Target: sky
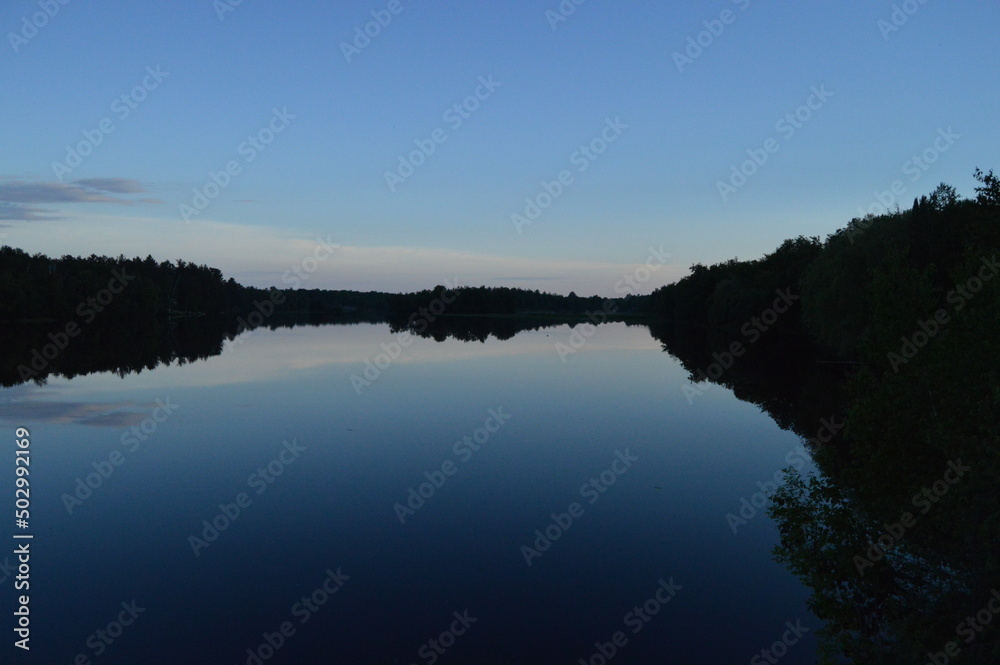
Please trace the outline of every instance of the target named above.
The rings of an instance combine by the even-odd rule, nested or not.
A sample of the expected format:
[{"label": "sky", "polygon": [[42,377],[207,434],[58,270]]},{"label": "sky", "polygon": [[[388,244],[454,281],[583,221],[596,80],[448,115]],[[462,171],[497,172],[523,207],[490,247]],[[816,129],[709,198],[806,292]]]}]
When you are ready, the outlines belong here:
[{"label": "sky", "polygon": [[0,242],[49,255],[123,255],[206,263],[247,285],[285,287],[290,269],[306,274],[305,288],[409,291],[444,284],[510,286],[578,295],[644,293],[680,278],[693,263],[756,258],[797,235],[824,237],[863,212],[908,205],[943,181],[972,197],[975,167],[1000,169],[1000,133],[997,129],[1000,6],[996,2],[923,0],[768,3],[752,0],[696,2],[582,0],[488,3],[408,0],[298,1],[176,0],[166,3],[13,0],[0,7],[0,72],[6,104],[0,105]]}]

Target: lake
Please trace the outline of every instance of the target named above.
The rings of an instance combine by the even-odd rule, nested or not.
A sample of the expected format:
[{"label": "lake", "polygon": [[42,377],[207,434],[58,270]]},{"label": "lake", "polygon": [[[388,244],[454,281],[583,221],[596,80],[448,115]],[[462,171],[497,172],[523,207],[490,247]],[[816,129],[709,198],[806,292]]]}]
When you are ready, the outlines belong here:
[{"label": "lake", "polygon": [[[818,621],[805,606],[810,591],[770,557],[779,535],[765,512],[752,506],[802,440],[721,385],[693,397],[682,392],[690,375],[643,326],[610,323],[573,348],[570,326],[561,325],[480,342],[412,338],[404,348],[386,324],[259,329],[227,343],[220,356],[128,374],[100,373],[2,389],[0,412],[9,439],[18,426],[31,430],[31,654],[3,647],[37,663],[442,663],[747,663],[768,651],[790,663],[814,662]],[[8,446],[0,489],[13,496],[13,450]],[[12,574],[0,568],[5,597],[14,598]]]}]

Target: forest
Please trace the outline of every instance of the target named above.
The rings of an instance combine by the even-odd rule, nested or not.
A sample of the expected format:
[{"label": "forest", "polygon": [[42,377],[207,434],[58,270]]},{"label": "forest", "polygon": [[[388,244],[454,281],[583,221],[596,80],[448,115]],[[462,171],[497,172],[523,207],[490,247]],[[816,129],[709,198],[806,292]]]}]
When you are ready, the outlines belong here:
[{"label": "forest", "polygon": [[772,328],[774,336],[795,335],[810,341],[834,359],[858,361],[877,336],[885,343],[925,318],[957,288],[976,274],[979,265],[1000,246],[1000,178],[977,169],[975,175],[979,183],[976,199],[961,199],[953,187],[942,183],[932,193],[915,199],[912,208],[857,218],[824,239],[802,236],[784,241],[777,249],[759,259],[742,261],[735,259],[708,266],[696,263],[687,277],[655,291],[650,297],[651,310],[661,321],[685,328],[702,330],[709,334],[733,334],[770,307],[778,291],[789,291],[799,299],[798,306],[776,320]]},{"label": "forest", "polygon": [[[788,240],[762,259],[693,266],[689,275],[651,295],[656,318],[652,331],[691,373],[692,384],[711,382],[724,385],[806,439],[821,475],[802,474],[790,467],[767,508],[782,536],[774,557],[814,590],[809,606],[826,624],[819,632],[825,662],[838,662],[837,653],[864,663],[944,662],[961,653],[962,662],[995,663],[1000,655],[1000,631],[975,619],[1000,587],[1000,525],[995,512],[995,479],[1000,476],[1000,356],[996,351],[1000,321],[1000,178],[976,169],[976,198],[963,199],[946,183],[914,201],[912,207],[855,219],[823,240],[803,237]],[[747,348],[713,379],[703,370],[736,340]],[[824,417],[845,425],[826,445],[813,437]],[[768,317],[778,292],[795,294],[794,305]],[[753,340],[745,333],[759,331],[756,321],[769,323]]]},{"label": "forest", "polygon": [[[0,247],[0,370],[0,385],[11,386],[30,381],[42,384],[52,373],[68,377],[108,370],[123,376],[175,361],[181,364],[221,353],[225,342],[259,327],[273,328],[332,323],[389,322],[394,333],[405,329],[428,338],[484,341],[490,336],[506,340],[521,331],[581,320],[587,310],[600,310],[607,302],[598,297],[582,298],[571,292],[568,296],[502,287],[443,287],[405,294],[343,290],[254,288],[226,279],[219,269],[190,262],[103,256],[53,258],[6,246]],[[644,309],[646,298],[632,296],[613,300],[615,317],[635,317]]]},{"label": "forest", "polygon": [[[406,318],[444,297],[448,315],[582,315],[588,311],[601,309],[604,300],[597,296],[582,298],[571,292],[568,296],[504,287],[457,287],[448,291],[445,286],[413,293],[362,292],[346,290],[254,288],[237,283],[233,278],[226,279],[219,269],[180,260],[158,262],[150,255],[146,259],[102,256],[53,258],[40,254],[31,255],[20,249],[4,246],[0,248],[0,321],[37,322],[65,322],[79,319],[84,324],[100,318],[148,319],[222,315],[246,318],[255,311],[267,310],[271,314],[305,315],[383,320]],[[622,314],[638,314],[646,306],[644,297],[631,296],[614,300]]]}]

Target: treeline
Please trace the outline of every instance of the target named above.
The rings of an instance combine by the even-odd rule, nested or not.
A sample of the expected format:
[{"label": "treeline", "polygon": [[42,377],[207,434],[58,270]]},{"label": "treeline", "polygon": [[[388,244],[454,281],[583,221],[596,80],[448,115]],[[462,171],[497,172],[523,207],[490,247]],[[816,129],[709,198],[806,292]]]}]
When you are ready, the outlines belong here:
[{"label": "treeline", "polygon": [[735,259],[709,266],[694,264],[689,275],[677,282],[659,289],[650,296],[652,311],[663,321],[688,328],[697,327],[736,335],[756,318],[771,308],[778,293],[790,293],[796,304],[767,327],[769,336],[789,334],[807,338],[838,359],[859,361],[863,346],[875,336],[886,338],[886,330],[915,325],[918,317],[927,315],[959,282],[970,278],[983,256],[1000,248],[1000,178],[976,169],[978,183],[976,199],[960,199],[954,188],[942,183],[932,194],[915,199],[912,208],[855,219],[822,241],[818,237],[789,239],[763,258],[745,261]]},{"label": "treeline", "polygon": [[[1000,322],[1000,178],[977,170],[976,197],[966,200],[944,183],[906,208],[856,219],[824,239],[796,237],[761,259],[692,267],[691,275],[651,295],[658,319],[653,331],[693,374],[718,362],[732,342],[742,342],[752,353],[729,359],[711,382],[729,385],[740,396],[755,402],[804,437],[814,437],[824,417],[844,425],[830,445],[811,445],[823,476],[808,478],[791,473],[775,494],[769,512],[782,534],[776,557],[814,590],[809,606],[826,625],[817,631],[822,651],[866,663],[922,662],[960,641],[963,662],[996,663],[1000,657],[1000,632],[995,623],[981,632],[962,622],[987,603],[1000,575],[1000,529],[995,500],[995,479],[1000,473],[1000,356],[995,350]],[[788,289],[798,299],[783,313],[776,312],[775,295]],[[744,333],[765,327],[756,344]]]},{"label": "treeline", "polygon": [[279,314],[390,320],[408,317],[430,306],[437,316],[443,303],[447,315],[583,314],[590,311],[601,311],[611,301],[619,314],[638,314],[647,307],[646,297],[632,296],[607,301],[597,296],[585,298],[503,287],[458,287],[450,292],[444,286],[408,294],[311,289],[279,290],[242,286],[232,278],[226,279],[219,269],[180,260],[158,262],[149,255],[145,259],[101,256],[52,258],[5,246],[0,248],[0,321],[68,321],[81,319],[88,324],[98,315],[107,318],[146,318],[199,315],[247,315],[263,303],[266,310]]},{"label": "treeline", "polygon": [[0,250],[0,321],[80,321],[87,324],[98,315],[104,318],[156,318],[195,315],[244,315],[254,310],[254,303],[270,302],[278,313],[386,318],[390,297],[388,293],[306,289],[278,291],[245,286],[224,277],[219,269],[184,261],[157,261],[150,255],[144,259],[100,256],[51,258],[40,253],[31,255],[20,249],[4,246]]},{"label": "treeline", "polygon": [[[760,259],[745,261],[735,259],[709,266],[697,264],[691,267],[691,273],[679,281],[656,290],[650,297],[652,310],[658,317],[683,327],[710,329],[732,336],[741,335],[745,324],[750,323],[752,330],[754,318],[773,307],[775,299],[784,296],[785,303],[797,304],[802,295],[801,281],[808,268],[822,253],[823,246],[819,239],[800,236],[786,241],[773,252]],[[799,307],[778,305],[786,312],[766,324],[772,338],[776,332],[798,332],[801,327]]]},{"label": "treeline", "polygon": [[573,292],[566,296],[529,290],[504,287],[456,287],[452,289],[439,285],[433,289],[407,294],[394,294],[389,298],[390,315],[394,320],[425,317],[423,311],[435,316],[447,315],[470,316],[562,314],[560,315],[583,315],[589,312],[611,311],[623,315],[635,315],[644,313],[648,308],[648,297],[630,295],[623,298],[605,299],[599,296],[579,297]]},{"label": "treeline", "polygon": [[389,314],[389,304],[394,294],[383,292],[363,292],[347,290],[298,289],[283,291],[285,300],[278,309],[281,313],[310,314],[315,316],[360,318],[366,320],[385,320]]},{"label": "treeline", "polygon": [[166,261],[158,262],[148,255],[145,259],[101,256],[51,258],[40,253],[31,255],[20,249],[4,246],[0,250],[0,320],[39,321],[51,320],[62,321],[79,320],[86,324],[98,316],[136,319],[191,314],[217,314],[247,309],[255,299],[267,298],[267,290],[243,287],[231,278],[226,280],[218,269],[179,260],[175,263]]}]

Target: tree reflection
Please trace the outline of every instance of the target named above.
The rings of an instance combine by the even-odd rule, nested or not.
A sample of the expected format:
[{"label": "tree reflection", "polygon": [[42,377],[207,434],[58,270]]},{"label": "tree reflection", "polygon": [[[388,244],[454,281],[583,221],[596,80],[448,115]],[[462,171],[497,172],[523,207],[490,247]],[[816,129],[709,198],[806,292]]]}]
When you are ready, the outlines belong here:
[{"label": "tree reflection", "polygon": [[[847,422],[842,435],[814,454],[821,475],[804,477],[790,468],[768,511],[781,533],[774,557],[812,589],[811,610],[826,623],[820,634],[825,662],[890,663],[1000,663],[1000,509],[995,498],[1000,469],[1000,359],[991,346],[1000,322],[1000,303],[986,298],[952,317],[946,329],[901,366],[892,367],[885,352],[899,349],[900,338],[913,330],[911,314],[883,318],[885,330],[874,328],[860,351],[860,363],[828,364],[814,346],[793,337],[764,338],[713,380],[700,378],[732,389],[736,396],[757,405],[778,423],[805,438],[813,436],[820,418],[835,416]],[[696,379],[730,340],[703,330],[658,324],[651,331]],[[875,285],[873,298],[887,307],[899,302],[896,280]]]}]

